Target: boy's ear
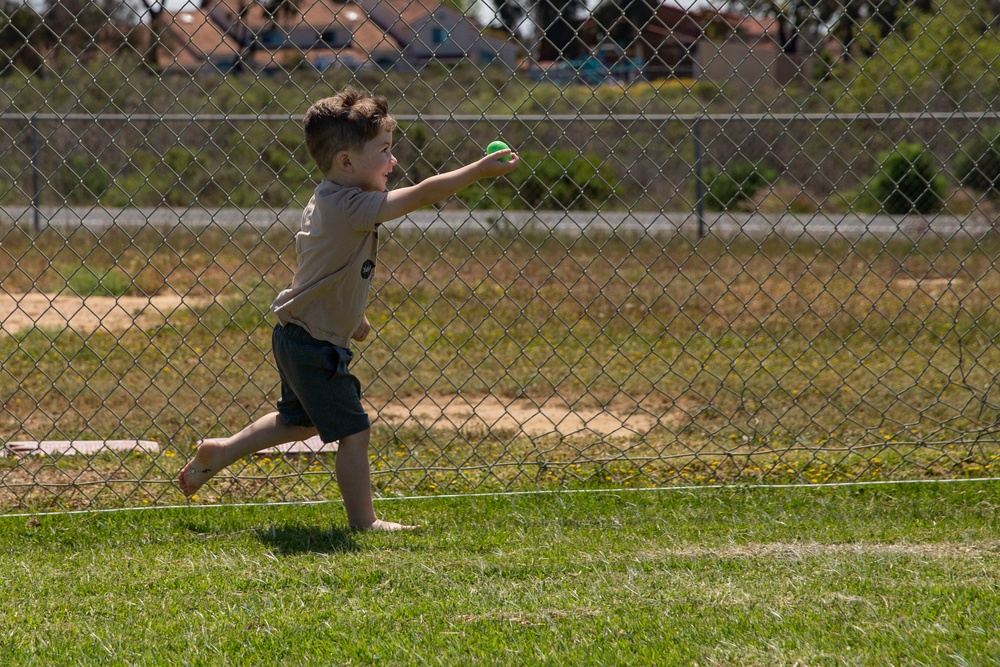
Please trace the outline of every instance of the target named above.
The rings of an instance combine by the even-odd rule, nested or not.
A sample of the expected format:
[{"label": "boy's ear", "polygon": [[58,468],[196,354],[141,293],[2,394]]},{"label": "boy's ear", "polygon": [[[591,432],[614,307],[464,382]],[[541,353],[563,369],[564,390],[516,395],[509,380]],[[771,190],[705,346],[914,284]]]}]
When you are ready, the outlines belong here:
[{"label": "boy's ear", "polygon": [[340,151],[335,156],[333,162],[333,166],[338,169],[348,173],[353,173],[353,165],[351,161],[350,153],[347,151]]}]

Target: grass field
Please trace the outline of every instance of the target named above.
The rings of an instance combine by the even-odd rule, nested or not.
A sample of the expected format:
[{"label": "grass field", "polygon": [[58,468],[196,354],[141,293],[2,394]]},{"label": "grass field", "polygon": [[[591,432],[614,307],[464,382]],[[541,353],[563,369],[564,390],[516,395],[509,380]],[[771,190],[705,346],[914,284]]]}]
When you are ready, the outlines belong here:
[{"label": "grass field", "polygon": [[377,502],[377,510],[387,517],[425,524],[419,533],[391,535],[349,533],[339,503],[300,506],[183,508],[96,514],[0,518],[0,664],[17,665],[764,665],[987,665],[1000,663],[1000,482],[990,481],[798,488],[743,488],[440,498]]}]

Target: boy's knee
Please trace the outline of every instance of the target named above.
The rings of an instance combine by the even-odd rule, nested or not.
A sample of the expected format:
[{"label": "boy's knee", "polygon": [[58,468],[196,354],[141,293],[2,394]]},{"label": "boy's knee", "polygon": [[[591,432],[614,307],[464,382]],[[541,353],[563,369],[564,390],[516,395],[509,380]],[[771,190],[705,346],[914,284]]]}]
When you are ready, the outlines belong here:
[{"label": "boy's knee", "polygon": [[368,448],[370,441],[370,429],[365,429],[365,430],[348,436],[342,437],[339,442],[339,449],[347,448],[360,447]]}]

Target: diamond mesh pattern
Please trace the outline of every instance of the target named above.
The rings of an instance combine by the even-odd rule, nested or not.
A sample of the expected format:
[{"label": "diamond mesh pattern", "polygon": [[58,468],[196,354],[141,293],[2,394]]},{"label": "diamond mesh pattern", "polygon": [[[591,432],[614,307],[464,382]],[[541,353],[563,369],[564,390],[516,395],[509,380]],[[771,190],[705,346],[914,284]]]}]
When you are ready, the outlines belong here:
[{"label": "diamond mesh pattern", "polygon": [[[663,4],[607,0],[597,3],[503,0],[477,5],[429,0],[206,0],[197,3],[104,1],[0,2],[0,282],[1,512],[173,504],[182,499],[172,481],[200,438],[227,436],[273,408],[278,380],[270,354],[271,302],[295,270],[294,233],[318,175],[303,146],[300,117],[311,102],[351,85],[388,97],[398,121],[395,188],[471,161],[499,137],[518,150],[523,166],[510,177],[470,187],[442,206],[417,212],[383,229],[370,316],[375,330],[355,364],[373,422],[373,481],[382,495],[507,491],[555,487],[837,482],[994,476],[998,464],[1000,179],[1000,20],[989,2]],[[337,498],[331,449],[308,444],[239,461],[201,490],[193,503]]]}]

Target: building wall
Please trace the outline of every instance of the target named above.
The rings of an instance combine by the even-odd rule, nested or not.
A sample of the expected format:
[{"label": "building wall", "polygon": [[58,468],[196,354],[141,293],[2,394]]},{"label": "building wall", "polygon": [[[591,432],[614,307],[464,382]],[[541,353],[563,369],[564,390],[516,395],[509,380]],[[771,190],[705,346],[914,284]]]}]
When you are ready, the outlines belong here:
[{"label": "building wall", "polygon": [[412,65],[419,66],[431,60],[451,62],[467,59],[481,66],[496,61],[513,68],[516,62],[517,51],[515,46],[484,35],[479,27],[463,16],[447,9],[439,9],[411,27],[414,33],[414,39],[404,47],[403,58]]},{"label": "building wall", "polygon": [[816,56],[812,54],[801,54],[791,55],[783,53],[772,40],[766,38],[756,42],[750,42],[740,39],[729,39],[723,42],[706,39],[699,40],[694,51],[695,77],[721,84],[727,84],[742,88],[752,88],[758,86],[782,87],[797,80],[808,80],[811,76],[816,63]]}]

